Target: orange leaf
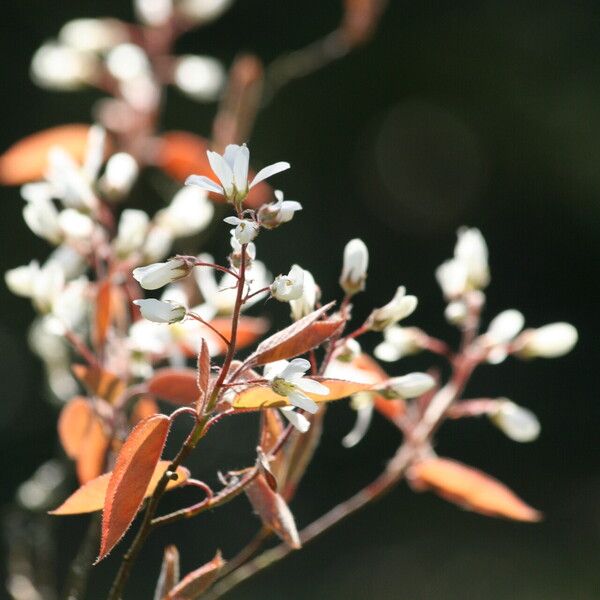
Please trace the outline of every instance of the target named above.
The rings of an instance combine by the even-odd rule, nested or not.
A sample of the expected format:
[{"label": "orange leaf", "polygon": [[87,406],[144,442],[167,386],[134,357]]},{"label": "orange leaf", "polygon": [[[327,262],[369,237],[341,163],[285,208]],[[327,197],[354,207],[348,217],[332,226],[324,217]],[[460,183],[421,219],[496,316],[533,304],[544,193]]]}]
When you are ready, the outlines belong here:
[{"label": "orange leaf", "polygon": [[170,591],[165,600],[194,600],[212,586],[225,562],[222,558],[220,551],[217,551],[215,557],[209,562],[185,576],[183,580]]},{"label": "orange leaf", "polygon": [[[183,182],[191,174],[203,175],[218,181],[209,164],[206,152],[210,148],[208,140],[198,135],[182,131],[171,131],[162,135],[155,161],[157,166],[164,170],[167,174],[177,180]],[[273,192],[271,187],[264,182],[260,182],[250,190],[244,205],[250,208],[256,208],[273,199]],[[218,202],[225,202],[224,195],[209,193],[209,199]],[[255,174],[250,170],[249,179]]]},{"label": "orange leaf", "polygon": [[91,394],[102,398],[113,405],[121,396],[124,392],[126,387],[125,383],[115,374],[97,367],[92,367],[79,364],[72,365],[73,372],[80,382],[82,382]]},{"label": "orange leaf", "polygon": [[106,556],[124,535],[138,512],[159,460],[170,428],[170,419],[164,415],[155,415],[137,425],[128,436],[117,457],[115,467],[110,478],[103,511],[101,544],[97,563]]},{"label": "orange leaf", "polygon": [[87,399],[80,396],[76,396],[67,403],[62,410],[58,422],[58,433],[60,441],[67,455],[71,458],[76,458],[81,448],[84,439],[89,429],[93,415],[93,411]]},{"label": "orange leaf", "polygon": [[[267,385],[259,385],[247,389],[239,393],[235,398],[233,402],[233,407],[240,409],[249,409],[276,408],[291,405],[285,396],[277,394]],[[328,395],[321,395],[306,393],[304,394],[318,403],[341,399],[361,391],[369,390],[372,386],[371,384],[359,383],[342,380],[315,378],[329,389]]]},{"label": "orange leaf", "polygon": [[263,475],[259,475],[245,488],[245,492],[252,506],[260,518],[264,525],[268,527],[282,539],[290,548],[297,549],[301,547],[299,535],[296,527],[294,518],[287,504],[281,495],[273,491]]},{"label": "orange leaf", "polygon": [[[267,331],[269,325],[267,320],[263,318],[249,317],[243,317],[239,318],[236,341],[236,345],[241,349],[251,344],[263,334]],[[210,321],[211,326],[215,328],[220,333],[229,340],[231,337],[231,318],[219,317]]]},{"label": "orange leaf", "polygon": [[165,547],[161,569],[154,596],[154,600],[163,600],[169,591],[179,583],[180,573],[180,566],[179,553],[177,547],[173,545]]},{"label": "orange leaf", "polygon": [[[98,477],[82,486],[73,493],[63,504],[53,511],[50,511],[50,514],[62,516],[89,513],[102,510],[105,503],[108,487],[112,472],[108,472]],[[145,492],[145,499],[150,496],[170,463],[170,461],[163,460],[159,462],[155,468],[150,481]],[[171,490],[184,484],[189,477],[189,471],[185,468],[180,466],[177,470],[178,480],[170,480],[166,489]]]},{"label": "orange leaf", "polygon": [[190,405],[194,403],[198,400],[199,394],[197,383],[197,375],[195,369],[181,369],[166,368],[156,371],[152,378],[148,382],[148,391],[158,397],[177,405]]},{"label": "orange leaf", "polygon": [[101,421],[96,415],[92,415],[88,429],[85,434],[77,456],[76,469],[77,474],[80,484],[84,484],[94,479],[102,474],[105,469],[106,457],[110,444],[110,439]]},{"label": "orange leaf", "polygon": [[269,453],[271,449],[284,431],[284,425],[279,412],[273,409],[266,409],[261,412],[260,448],[266,453]]},{"label": "orange leaf", "polygon": [[318,321],[334,304],[333,302],[313,312],[263,341],[247,361],[248,365],[258,365],[298,356],[319,345],[332,335],[342,322],[338,320]]},{"label": "orange leaf", "polygon": [[83,162],[86,150],[88,134],[90,126],[82,124],[68,124],[40,131],[24,138],[14,144],[0,156],[0,183],[7,185],[19,185],[40,179],[44,176],[47,167],[49,149],[59,145],[78,162]]},{"label": "orange leaf", "polygon": [[95,310],[95,342],[98,347],[102,347],[106,341],[106,337],[111,320],[111,311],[112,285],[110,280],[105,280],[99,287],[97,291]]},{"label": "orange leaf", "polygon": [[206,402],[206,398],[208,391],[210,379],[210,371],[211,367],[210,360],[210,356],[206,342],[204,338],[202,338],[200,351],[198,356],[197,375],[198,401],[198,406],[197,408],[198,412],[202,412],[202,404]]},{"label": "orange leaf", "polygon": [[133,425],[156,414],[160,413],[160,410],[155,400],[148,397],[141,397],[136,403],[131,413],[130,420]]},{"label": "orange leaf", "polygon": [[528,505],[519,498],[507,487],[497,480],[478,470],[453,460],[440,458],[433,458],[418,463],[412,466],[409,473],[411,484],[418,490],[431,489],[447,500],[479,513],[490,516],[503,517],[515,520],[533,522],[541,520],[542,514]]}]

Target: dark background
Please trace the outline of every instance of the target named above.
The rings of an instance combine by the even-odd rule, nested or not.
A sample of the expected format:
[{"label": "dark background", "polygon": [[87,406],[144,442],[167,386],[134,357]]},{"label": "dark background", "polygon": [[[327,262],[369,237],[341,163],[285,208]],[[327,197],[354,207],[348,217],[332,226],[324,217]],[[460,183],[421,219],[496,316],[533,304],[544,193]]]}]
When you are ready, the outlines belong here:
[{"label": "dark background", "polygon": [[[598,275],[600,194],[600,16],[595,2],[489,0],[485,2],[421,3],[392,1],[374,41],[339,62],[284,89],[259,118],[250,146],[259,164],[288,159],[294,168],[277,179],[289,198],[301,200],[305,210],[291,224],[259,239],[259,254],[276,274],[296,261],[312,271],[329,298],[336,295],[342,247],[352,236],[364,239],[371,251],[368,290],[355,300],[357,320],[390,298],[399,283],[420,297],[420,306],[409,322],[454,340],[454,331],[443,322],[443,300],[432,275],[436,266],[451,254],[458,225],[479,226],[489,243],[492,274],[486,319],[509,307],[521,309],[531,327],[562,319],[575,323],[581,339],[573,354],[556,361],[514,362],[480,369],[466,395],[507,396],[537,412],[543,426],[541,438],[532,444],[516,445],[482,419],[447,424],[437,437],[437,452],[479,467],[502,480],[547,516],[541,525],[526,525],[495,520],[464,512],[430,494],[414,494],[404,485],[297,554],[236,589],[230,598],[459,599],[589,599],[599,597],[600,479],[598,472],[599,384],[596,343],[599,322],[595,286]],[[58,123],[87,121],[95,92],[57,93],[37,89],[28,78],[29,59],[41,42],[55,35],[64,22],[75,17],[111,15],[130,18],[129,3],[115,0],[49,2],[21,0],[3,3],[0,42],[2,94],[1,150],[26,134]],[[2,284],[0,322],[0,438],[2,462],[1,502],[7,507],[17,486],[56,451],[56,409],[45,401],[40,366],[26,347],[26,329],[34,314],[27,301],[11,296]],[[228,64],[239,50],[250,50],[267,60],[327,33],[339,19],[338,2],[243,0],[213,25],[182,38],[178,51],[213,54]],[[356,449],[344,450],[339,443],[354,419],[344,402],[329,410],[323,442],[292,508],[302,526],[372,479],[392,454],[399,439],[390,426],[377,417],[367,437]],[[258,525],[242,497],[219,513],[160,531],[146,549],[130,584],[128,598],[150,598],[163,545],[177,540],[186,571],[206,561],[219,545],[229,557]],[[22,202],[15,189],[1,189],[0,271],[47,254],[48,247],[28,231],[21,217]],[[251,416],[212,432],[194,466],[212,479],[217,468],[243,467],[251,455],[255,428]],[[214,105],[196,105],[170,89],[164,126],[207,134]],[[59,542],[59,577],[73,553],[86,520],[75,518],[53,523]],[[93,571],[91,598],[102,598],[123,547]],[[390,374],[400,374],[432,364],[428,356],[389,365]],[[225,228],[218,228],[208,246],[220,258],[225,254]],[[271,306],[283,323],[285,306]],[[364,342],[370,348],[380,339],[373,336]]]}]

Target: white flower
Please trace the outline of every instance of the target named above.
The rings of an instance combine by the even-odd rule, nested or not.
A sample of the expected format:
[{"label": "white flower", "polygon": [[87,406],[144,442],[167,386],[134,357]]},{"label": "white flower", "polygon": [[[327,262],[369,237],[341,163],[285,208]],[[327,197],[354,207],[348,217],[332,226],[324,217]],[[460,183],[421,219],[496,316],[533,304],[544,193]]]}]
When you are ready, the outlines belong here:
[{"label": "white flower", "polygon": [[190,271],[190,267],[183,259],[172,259],[166,262],[157,263],[142,267],[139,267],[133,270],[133,276],[140,284],[142,288],[149,290],[157,289],[184,277],[188,275]]},{"label": "white flower", "polygon": [[266,228],[271,229],[288,222],[293,218],[295,212],[303,209],[300,202],[284,200],[283,191],[277,190],[274,193],[277,201],[273,203],[263,205],[259,210],[258,214],[258,218],[261,224]]},{"label": "white flower", "polygon": [[535,329],[526,331],[521,335],[519,339],[523,344],[520,354],[526,357],[537,357],[552,358],[559,357],[571,351],[578,339],[578,333],[576,328],[571,324],[564,322],[557,322]]},{"label": "white flower", "polygon": [[297,357],[290,362],[284,361],[280,361],[272,364],[270,369],[265,368],[265,377],[270,380],[270,384],[273,391],[277,394],[286,397],[291,404],[310,413],[316,413],[318,409],[316,402],[307,396],[306,393],[323,396],[329,394],[329,389],[322,384],[312,379],[304,377],[305,372],[311,367],[309,361]]},{"label": "white flower", "polygon": [[169,207],[158,212],[155,218],[155,222],[169,232],[174,237],[184,237],[194,235],[203,230],[209,225],[214,213],[214,206],[208,199],[205,191],[196,187],[183,187],[174,196]]},{"label": "white flower", "polygon": [[293,265],[288,275],[281,275],[277,276],[271,286],[271,295],[276,299],[283,302],[288,302],[292,300],[297,300],[302,297],[304,285],[304,270],[297,265]]},{"label": "white flower", "polygon": [[[26,223],[33,233],[53,244],[59,244],[62,240],[62,230],[59,223],[58,212],[52,200],[46,196],[39,196],[31,198],[23,209],[23,216]],[[23,186],[22,194],[27,200],[28,191],[35,189],[28,186]]]},{"label": "white flower", "polygon": [[157,262],[164,258],[168,255],[173,243],[173,236],[169,230],[159,226],[154,226],[149,230],[143,249],[143,255],[146,262],[152,261]]},{"label": "white flower", "polygon": [[103,192],[113,201],[118,200],[126,196],[130,191],[138,176],[139,168],[137,161],[129,154],[125,152],[118,152],[110,157],[107,162],[105,170],[100,182],[100,186]]},{"label": "white flower", "polygon": [[58,38],[62,43],[77,50],[88,52],[104,52],[123,41],[127,35],[126,29],[121,22],[115,19],[107,18],[102,19],[86,18],[82,18],[69,21],[59,31]]},{"label": "white flower", "polygon": [[519,311],[514,309],[509,309],[498,314],[490,323],[486,335],[489,341],[495,344],[505,344],[513,340],[522,329],[525,321],[523,314]]},{"label": "white flower", "polygon": [[63,290],[57,295],[52,304],[52,310],[50,318],[48,320],[48,327],[52,329],[57,335],[64,335],[65,329],[73,331],[82,323],[90,307],[88,295],[89,283],[87,277],[83,276],[75,280],[67,283]]},{"label": "white flower", "polygon": [[173,9],[173,0],[135,0],[134,7],[137,18],[144,24],[152,26],[159,26],[168,22],[172,15]]},{"label": "white flower", "polygon": [[435,275],[444,295],[448,299],[452,299],[460,297],[467,290],[468,276],[468,270],[466,265],[457,259],[450,259],[441,264],[436,270]]},{"label": "white flower", "polygon": [[374,331],[382,331],[394,325],[399,321],[410,315],[416,309],[418,302],[417,297],[410,295],[406,295],[406,290],[404,286],[399,286],[392,300],[382,307],[374,310],[371,314],[368,321],[370,329]]},{"label": "white flower", "polygon": [[187,178],[186,185],[196,185],[208,191],[224,195],[228,201],[240,205],[246,197],[250,189],[260,182],[275,174],[290,168],[289,162],[278,162],[261,169],[250,183],[248,183],[249,151],[245,144],[241,146],[230,143],[226,148],[223,155],[207,150],[208,159],[212,169],[219,181],[220,185],[209,178],[204,176],[193,175]]},{"label": "white flower", "polygon": [[132,253],[141,249],[145,242],[149,224],[149,217],[144,211],[135,209],[125,209],[121,214],[119,221],[117,235],[115,242],[115,246],[118,253],[121,257],[125,257]]},{"label": "white flower", "polygon": [[281,407],[280,410],[283,415],[296,429],[302,433],[304,433],[309,430],[310,426],[310,421],[303,415],[296,410],[295,407],[289,406]]},{"label": "white flower", "polygon": [[[214,309],[215,313],[223,315],[230,315],[235,307],[237,278],[226,272],[217,284],[213,268],[199,267],[194,270],[194,275],[199,289],[206,303]],[[246,281],[247,293],[252,296],[241,308],[245,310],[266,296],[268,291],[253,295],[257,291],[269,286],[271,276],[262,261],[255,260],[246,270]],[[214,263],[213,256],[206,254],[201,254],[198,258],[200,262]]]},{"label": "white flower", "polygon": [[[236,268],[240,268],[241,260],[242,244],[240,243],[235,234],[237,232],[233,229],[229,231],[231,235],[230,239],[230,243],[232,250],[230,257],[231,264]],[[256,247],[253,242],[249,242],[246,247],[246,257],[247,263],[256,259]]]},{"label": "white flower", "polygon": [[94,232],[94,221],[88,215],[84,214],[73,208],[68,208],[61,211],[58,217],[58,221],[62,231],[67,238],[78,240],[89,240]]},{"label": "white flower", "polygon": [[448,303],[445,309],[444,314],[445,318],[450,324],[457,325],[463,324],[468,314],[468,309],[466,303],[461,300],[456,300]]},{"label": "white flower", "polygon": [[517,405],[509,400],[505,400],[500,402],[498,410],[489,416],[492,422],[508,437],[514,441],[521,442],[527,442],[534,441],[539,435],[541,428],[540,424],[535,414],[523,407]]},{"label": "white flower", "polygon": [[344,250],[343,266],[341,275],[339,281],[340,285],[347,295],[353,295],[364,289],[366,280],[369,257],[368,249],[362,240],[356,238],[347,243]]},{"label": "white flower", "polygon": [[418,337],[413,328],[405,328],[397,326],[392,326],[384,331],[384,341],[375,347],[374,354],[378,359],[387,362],[394,362],[405,356],[413,354],[419,351],[420,347],[417,341]]},{"label": "white flower", "polygon": [[29,298],[33,296],[34,285],[35,279],[38,275],[40,270],[39,263],[35,260],[26,265],[20,266],[9,270],[5,272],[5,282],[9,290],[16,295]]},{"label": "white flower", "polygon": [[317,300],[320,298],[320,292],[319,288],[316,284],[314,278],[310,272],[306,270],[303,270],[303,276],[302,295],[297,299],[290,300],[291,315],[294,320],[298,320],[314,311]]},{"label": "white flower", "polygon": [[415,398],[420,396],[431,389],[435,386],[435,379],[426,373],[418,372],[414,372],[403,376],[393,378],[385,382],[385,385],[379,391],[389,398],[397,398],[399,397],[407,399]]},{"label": "white flower", "polygon": [[488,263],[488,251],[486,242],[478,228],[463,228],[457,231],[458,240],[454,250],[454,257],[466,266],[470,285],[476,289],[482,289],[488,285],[490,278]]},{"label": "white flower", "polygon": [[31,73],[34,80],[38,85],[49,89],[64,90],[72,90],[80,88],[93,79],[98,66],[96,58],[91,54],[66,45],[54,42],[49,42],[41,46],[34,54],[31,65]]},{"label": "white flower", "polygon": [[176,64],[174,75],[174,83],[180,90],[188,96],[196,100],[203,101],[209,101],[217,99],[223,87],[225,80],[225,72],[221,63],[214,58],[207,56],[186,55],[179,58]]},{"label": "white flower", "polygon": [[55,301],[64,288],[65,280],[64,273],[60,265],[52,261],[47,261],[39,271],[33,273],[33,280],[32,301],[37,310],[43,313],[51,311]]},{"label": "white flower", "polygon": [[157,323],[174,323],[182,320],[185,316],[187,311],[184,306],[168,301],[163,301],[155,299],[139,299],[132,302],[140,308],[141,313],[144,318]]},{"label": "white flower", "polygon": [[231,6],[233,0],[179,0],[176,5],[177,11],[182,13],[186,17],[198,23],[205,23],[213,20],[217,18]]},{"label": "white flower", "polygon": [[257,237],[259,230],[259,225],[253,221],[246,219],[240,219],[234,216],[231,216],[224,219],[224,222],[235,226],[234,235],[241,245],[247,244]]},{"label": "white flower", "polygon": [[342,445],[347,448],[351,448],[357,445],[365,436],[369,428],[372,418],[374,406],[371,394],[367,392],[358,392],[351,397],[350,405],[357,413],[356,421],[354,426],[350,432],[342,439]]},{"label": "white flower", "polygon": [[106,67],[112,76],[121,81],[131,81],[146,75],[150,70],[150,64],[147,55],[141,47],[132,43],[123,43],[111,49],[106,58]]}]

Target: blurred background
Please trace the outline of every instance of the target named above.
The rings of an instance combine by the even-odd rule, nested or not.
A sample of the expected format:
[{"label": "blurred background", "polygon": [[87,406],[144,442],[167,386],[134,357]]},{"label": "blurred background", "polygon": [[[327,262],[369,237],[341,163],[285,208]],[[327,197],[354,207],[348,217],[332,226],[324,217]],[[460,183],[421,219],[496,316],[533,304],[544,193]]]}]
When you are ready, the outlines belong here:
[{"label": "blurred background", "polygon": [[[581,340],[571,354],[557,361],[508,362],[478,370],[465,396],[506,396],[537,413],[543,434],[532,444],[514,444],[482,418],[448,423],[437,436],[436,452],[489,472],[546,515],[538,526],[506,522],[463,511],[431,494],[415,494],[404,485],[297,553],[237,588],[227,598],[342,599],[590,599],[599,597],[600,518],[598,329],[600,318],[593,298],[600,260],[600,25],[597,2],[487,0],[482,2],[417,3],[391,1],[372,42],[332,65],[283,89],[259,117],[250,144],[262,164],[287,159],[293,169],[276,180],[289,198],[301,201],[304,208],[291,225],[259,238],[259,255],[276,274],[295,262],[312,271],[327,297],[338,297],[337,281],[345,242],[361,236],[372,253],[367,290],[355,299],[357,323],[373,307],[387,302],[401,283],[420,298],[419,309],[408,321],[454,343],[456,334],[443,318],[444,303],[432,272],[453,250],[456,229],[463,224],[480,228],[489,244],[492,277],[485,316],[488,320],[507,307],[522,310],[530,327],[566,319],[578,328]],[[88,122],[96,92],[54,93],[35,87],[29,77],[30,56],[70,18],[109,16],[132,19],[130,3],[117,0],[47,2],[21,0],[3,3],[0,42],[3,117],[0,132],[0,151],[29,133],[66,122]],[[56,424],[58,409],[46,401],[41,367],[27,347],[26,330],[34,315],[29,302],[11,295],[2,283],[0,323],[0,449],[4,474],[0,496],[5,523],[16,488],[57,451]],[[266,61],[328,33],[340,19],[339,2],[242,0],[211,26],[184,35],[176,49],[181,53],[212,54],[228,65],[240,50],[252,51]],[[377,416],[365,440],[348,451],[339,442],[353,425],[354,413],[342,401],[328,411],[324,438],[292,508],[301,527],[375,477],[400,442],[396,430]],[[244,497],[216,513],[159,531],[147,546],[128,588],[131,600],[150,598],[164,544],[178,542],[186,571],[206,561],[219,545],[227,556],[252,536],[259,524]],[[17,188],[1,188],[0,271],[47,256],[50,248],[27,229]],[[252,455],[256,424],[250,415],[213,433],[191,463],[194,471],[213,479],[217,468],[242,468]],[[215,104],[195,104],[170,88],[163,126],[208,135]],[[87,523],[84,516],[52,520],[52,531],[59,553],[50,569],[60,582]],[[92,572],[90,598],[104,598],[124,545]],[[421,355],[388,366],[393,376],[428,367],[436,360]],[[228,234],[217,224],[204,246],[222,260],[227,252]],[[157,201],[151,172],[147,184],[137,188],[139,206]],[[286,306],[269,304],[278,324],[288,319]],[[2,544],[5,551],[16,533],[6,528]],[[381,339],[373,333],[364,344],[370,349]],[[180,504],[181,496],[167,501],[165,510]]]}]

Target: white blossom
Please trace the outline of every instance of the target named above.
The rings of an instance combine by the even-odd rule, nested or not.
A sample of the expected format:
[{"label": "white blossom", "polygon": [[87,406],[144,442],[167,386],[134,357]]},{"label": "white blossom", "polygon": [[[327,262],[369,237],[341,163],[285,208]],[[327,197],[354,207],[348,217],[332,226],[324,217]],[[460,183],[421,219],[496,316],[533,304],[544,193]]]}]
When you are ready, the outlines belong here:
[{"label": "white blossom", "polygon": [[314,311],[317,300],[320,298],[320,291],[311,273],[307,270],[303,270],[303,276],[302,295],[297,299],[290,300],[291,315],[294,320],[298,320]]},{"label": "white blossom", "polygon": [[297,357],[290,362],[284,361],[280,361],[273,363],[269,369],[264,369],[265,377],[270,380],[270,384],[273,391],[278,395],[285,396],[292,405],[313,414],[318,410],[318,405],[310,398],[306,394],[311,394],[324,396],[329,393],[329,389],[325,386],[317,381],[304,376],[305,372],[311,367],[309,361]]},{"label": "white blossom", "polygon": [[436,270],[435,275],[445,297],[450,300],[462,296],[467,289],[468,281],[468,270],[466,265],[462,262],[456,259],[450,259],[441,264]]},{"label": "white blossom", "polygon": [[196,187],[182,187],[174,196],[169,206],[156,214],[155,221],[159,226],[170,232],[173,237],[184,237],[194,235],[203,230],[209,225],[214,213],[214,206],[208,199],[205,191]]},{"label": "white blossom", "polygon": [[196,185],[207,191],[224,195],[229,202],[240,205],[246,197],[250,189],[260,182],[275,174],[290,168],[289,162],[278,162],[261,169],[249,184],[248,181],[249,159],[249,151],[246,145],[229,144],[226,148],[223,156],[213,151],[207,151],[208,160],[212,169],[219,181],[219,184],[207,177],[203,176],[193,175],[187,178],[186,185]]},{"label": "white blossom", "polygon": [[341,275],[339,281],[340,285],[347,295],[353,295],[364,289],[366,280],[369,257],[368,249],[362,240],[356,238],[347,243],[344,250],[343,266]]},{"label": "white blossom", "polygon": [[342,439],[342,445],[347,448],[351,448],[357,445],[365,436],[369,428],[372,418],[374,407],[371,394],[367,392],[358,392],[352,396],[350,404],[357,414],[355,424],[351,431]]},{"label": "white blossom", "polygon": [[389,398],[399,398],[409,399],[418,397],[431,389],[435,386],[435,381],[433,377],[426,373],[418,372],[414,372],[403,376],[393,378],[386,381],[384,385],[379,391]]},{"label": "white blossom", "polygon": [[176,7],[177,11],[184,15],[185,17],[198,23],[205,23],[213,20],[217,18],[231,6],[234,0],[178,0]]},{"label": "white blossom", "polygon": [[277,201],[273,203],[262,205],[258,213],[258,218],[261,224],[266,228],[271,229],[288,222],[292,220],[295,212],[302,210],[300,202],[284,200],[283,191],[277,190],[274,193]]},{"label": "white blossom", "polygon": [[130,81],[145,75],[150,71],[150,65],[148,57],[141,47],[132,43],[124,43],[118,45],[110,50],[106,57],[106,67],[112,76],[121,81]]},{"label": "white blossom", "polygon": [[144,259],[147,262],[152,261],[157,262],[164,258],[168,255],[173,243],[173,236],[169,230],[159,226],[153,226],[148,233],[142,252]]},{"label": "white blossom", "polygon": [[224,222],[235,226],[234,235],[240,244],[247,244],[257,237],[259,230],[259,225],[254,221],[247,219],[240,219],[234,216],[224,218]]},{"label": "white blossom", "polygon": [[557,322],[535,329],[526,331],[519,337],[523,344],[520,354],[526,357],[537,357],[552,358],[559,357],[571,351],[578,339],[578,333],[576,328],[571,324],[564,322]]},{"label": "white blossom", "polygon": [[112,155],[107,162],[105,170],[100,182],[100,186],[102,190],[110,200],[118,200],[126,196],[129,192],[137,179],[139,172],[139,167],[137,162],[134,157],[125,152],[119,152]]},{"label": "white blossom", "polygon": [[40,269],[38,261],[32,260],[29,264],[10,269],[5,272],[5,282],[8,288],[13,294],[24,297],[31,298],[33,295],[35,279],[38,275]]},{"label": "white blossom", "polygon": [[41,46],[34,54],[31,65],[31,74],[35,82],[42,87],[60,90],[72,90],[80,88],[94,79],[97,68],[96,58],[91,54],[57,42],[48,42]]},{"label": "white blossom", "polygon": [[420,347],[417,341],[418,337],[413,328],[405,328],[398,326],[393,326],[383,331],[384,341],[376,346],[374,352],[375,357],[386,362],[394,362],[405,356],[413,354],[419,351]]},{"label": "white blossom", "polygon": [[183,259],[172,259],[166,262],[156,263],[143,267],[139,267],[133,270],[133,276],[140,284],[142,288],[149,290],[157,289],[187,276],[190,271],[190,267]]},{"label": "white blossom", "polygon": [[[45,196],[32,197],[26,204],[23,209],[23,216],[26,223],[33,233],[53,244],[59,244],[62,240],[63,234],[58,217],[58,211],[51,199]],[[27,189],[32,190],[30,186],[23,186],[22,195],[26,196],[28,192]]]},{"label": "white blossom", "polygon": [[468,309],[466,303],[461,300],[455,300],[448,303],[444,311],[444,315],[446,319],[450,324],[457,325],[463,324],[468,314]]},{"label": "white blossom", "polygon": [[144,318],[157,323],[174,323],[183,319],[187,312],[186,307],[173,302],[154,299],[139,299],[132,302],[140,308],[141,313]]},{"label": "white blossom", "polygon": [[89,240],[94,232],[95,225],[93,220],[87,215],[73,208],[68,208],[61,211],[58,217],[59,224],[62,231],[67,238],[78,240]]},{"label": "white blossom", "polygon": [[406,290],[404,286],[399,286],[392,300],[382,307],[374,310],[369,317],[368,322],[370,329],[376,331],[382,331],[394,325],[401,320],[413,313],[417,306],[418,302],[417,298],[412,295],[406,295]]},{"label": "white blossom", "polygon": [[292,406],[286,406],[279,409],[283,415],[296,429],[302,433],[304,433],[308,431],[310,427],[310,422],[304,415],[299,412]]},{"label": "white blossom", "polygon": [[293,265],[288,275],[281,275],[277,276],[271,286],[271,294],[273,298],[283,302],[288,302],[292,300],[297,300],[302,297],[304,286],[304,271],[299,265]]},{"label": "white blossom", "polygon": [[505,344],[513,340],[523,328],[525,320],[523,315],[520,311],[513,309],[508,309],[498,314],[490,323],[486,335],[489,341],[496,344]]},{"label": "white blossom", "polygon": [[173,0],[135,0],[134,5],[136,16],[144,24],[152,26],[159,26],[168,22],[172,15],[173,11]]},{"label": "white blossom", "polygon": [[504,400],[500,402],[498,410],[490,415],[492,422],[508,437],[514,441],[521,442],[530,442],[535,440],[539,435],[541,428],[540,424],[535,414],[529,410],[514,403],[509,400]]},{"label": "white blossom", "polygon": [[59,41],[68,46],[79,51],[100,53],[106,51],[125,40],[127,33],[125,28],[117,19],[105,18],[98,19],[92,18],[82,18],[69,21],[62,27],[58,35]]},{"label": "white blossom", "polygon": [[121,257],[125,257],[141,249],[145,242],[149,224],[149,217],[144,211],[135,209],[125,209],[121,214],[119,221],[117,235],[115,242],[115,247],[118,253]]},{"label": "white blossom", "polygon": [[211,101],[217,99],[223,87],[226,77],[225,71],[222,65],[217,59],[207,56],[187,55],[179,58],[176,64],[174,74],[174,83],[180,90],[188,96],[196,100],[203,101]]},{"label": "white blossom", "polygon": [[478,228],[466,228],[464,227],[458,230],[458,239],[454,251],[454,257],[466,266],[467,270],[469,283],[476,289],[482,289],[488,285],[490,278],[488,263],[488,251],[486,242]]}]

